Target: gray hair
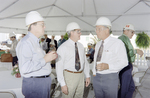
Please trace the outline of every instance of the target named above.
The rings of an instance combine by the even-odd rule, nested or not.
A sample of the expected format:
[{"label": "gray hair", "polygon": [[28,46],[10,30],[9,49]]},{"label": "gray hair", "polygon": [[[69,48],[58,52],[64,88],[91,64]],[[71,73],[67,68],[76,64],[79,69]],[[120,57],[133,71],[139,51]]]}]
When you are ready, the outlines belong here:
[{"label": "gray hair", "polygon": [[71,31],[67,31],[68,37],[69,39],[71,35]]},{"label": "gray hair", "polygon": [[31,31],[31,26],[33,25],[37,25],[37,22],[34,22],[36,23],[32,23],[30,26],[29,24],[28,31]]},{"label": "gray hair", "polygon": [[108,28],[110,33],[111,33],[111,27],[106,25],[102,25],[106,28]]}]

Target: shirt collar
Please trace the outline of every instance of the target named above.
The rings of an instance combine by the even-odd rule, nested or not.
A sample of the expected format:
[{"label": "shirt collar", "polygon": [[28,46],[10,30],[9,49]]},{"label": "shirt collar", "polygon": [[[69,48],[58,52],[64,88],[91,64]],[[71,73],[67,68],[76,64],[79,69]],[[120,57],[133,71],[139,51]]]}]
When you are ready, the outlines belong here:
[{"label": "shirt collar", "polygon": [[[75,42],[69,38],[68,41],[73,45],[75,45]],[[77,42],[76,41],[76,43],[77,43]]]},{"label": "shirt collar", "polygon": [[121,34],[124,36],[128,38],[129,40],[129,37],[124,34]]},{"label": "shirt collar", "polygon": [[104,40],[104,44],[106,44],[111,38],[111,36],[109,36]]},{"label": "shirt collar", "polygon": [[39,43],[39,39],[33,34],[30,32],[28,32],[29,36],[37,43]]}]

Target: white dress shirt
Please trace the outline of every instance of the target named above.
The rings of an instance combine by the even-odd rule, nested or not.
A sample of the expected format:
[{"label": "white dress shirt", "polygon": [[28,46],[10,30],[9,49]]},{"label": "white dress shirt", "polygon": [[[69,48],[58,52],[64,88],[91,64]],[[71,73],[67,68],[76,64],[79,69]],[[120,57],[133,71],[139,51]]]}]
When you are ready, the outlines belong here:
[{"label": "white dress shirt", "polygon": [[[61,85],[62,86],[66,85],[64,78],[63,71],[66,69],[70,71],[78,72],[77,71],[75,68],[75,42],[70,39],[69,39],[63,43],[58,49],[57,51],[58,55],[57,61],[56,63],[56,67],[57,77],[58,81]],[[79,55],[80,61],[80,65],[81,67],[79,71],[85,70],[84,71],[84,72],[87,78],[90,77],[89,72],[90,68],[89,70],[89,65],[86,59],[84,48],[82,44],[78,42],[76,42],[77,44]]]},{"label": "white dress shirt", "polygon": [[93,75],[96,75],[96,73],[103,74],[116,73],[118,72],[126,66],[128,65],[128,61],[127,56],[126,49],[123,42],[119,39],[114,38],[110,36],[108,37],[104,40],[104,44],[103,44],[104,46],[102,54],[101,61],[99,62],[103,63],[107,63],[109,65],[109,69],[101,71],[96,71],[96,67],[97,63],[96,65],[97,56],[99,49],[101,45],[102,41],[100,41],[96,44],[95,48],[94,61],[93,71]]},{"label": "white dress shirt", "polygon": [[22,40],[20,40],[17,46],[16,50],[19,63],[19,71],[20,69],[21,76],[25,77],[38,76],[49,75],[51,72],[51,68],[50,63],[46,63],[44,59],[45,53],[40,46],[39,41],[39,40],[36,36],[29,32]]}]

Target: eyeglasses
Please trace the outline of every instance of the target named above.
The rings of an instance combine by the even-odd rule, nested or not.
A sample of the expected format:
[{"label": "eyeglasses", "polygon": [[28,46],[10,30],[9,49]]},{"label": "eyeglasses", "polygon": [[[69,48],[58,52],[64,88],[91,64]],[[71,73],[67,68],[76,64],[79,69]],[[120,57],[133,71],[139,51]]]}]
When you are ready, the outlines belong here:
[{"label": "eyeglasses", "polygon": [[79,35],[81,32],[81,30],[73,30],[73,31],[78,33]]},{"label": "eyeglasses", "polygon": [[97,28],[96,27],[95,32],[98,31],[103,31],[105,29],[103,28]]},{"label": "eyeglasses", "polygon": [[10,38],[14,38],[16,37],[12,37]]},{"label": "eyeglasses", "polygon": [[131,33],[135,33],[135,32],[131,30],[127,30],[131,32]]},{"label": "eyeglasses", "polygon": [[36,24],[38,25],[41,25],[43,27],[47,25],[44,23],[40,24]]}]

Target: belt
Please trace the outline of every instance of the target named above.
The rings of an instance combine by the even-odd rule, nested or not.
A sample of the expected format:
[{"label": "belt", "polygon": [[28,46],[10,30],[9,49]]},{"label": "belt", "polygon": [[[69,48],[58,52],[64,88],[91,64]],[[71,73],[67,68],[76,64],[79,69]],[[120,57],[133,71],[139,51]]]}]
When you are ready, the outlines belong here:
[{"label": "belt", "polygon": [[46,76],[32,76],[29,78],[46,78],[50,76],[48,75],[44,75]]},{"label": "belt", "polygon": [[65,68],[65,71],[72,73],[82,73],[83,71],[84,70],[76,72],[67,70]]}]

